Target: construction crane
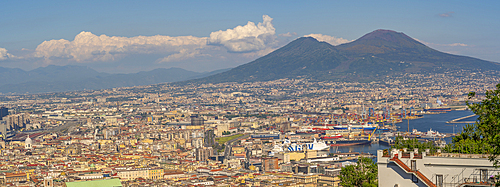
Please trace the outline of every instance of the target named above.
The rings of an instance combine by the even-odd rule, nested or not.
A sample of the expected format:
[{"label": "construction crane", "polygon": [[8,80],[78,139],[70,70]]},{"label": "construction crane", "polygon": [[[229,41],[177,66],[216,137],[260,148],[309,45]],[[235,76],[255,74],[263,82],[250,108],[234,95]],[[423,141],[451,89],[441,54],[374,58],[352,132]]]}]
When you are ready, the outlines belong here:
[{"label": "construction crane", "polygon": [[369,136],[368,140],[370,141],[372,136],[373,136],[376,131],[378,128],[377,126]]},{"label": "construction crane", "polygon": [[374,110],[374,108],[369,108],[368,112],[368,116],[371,117],[373,117],[375,113]]}]

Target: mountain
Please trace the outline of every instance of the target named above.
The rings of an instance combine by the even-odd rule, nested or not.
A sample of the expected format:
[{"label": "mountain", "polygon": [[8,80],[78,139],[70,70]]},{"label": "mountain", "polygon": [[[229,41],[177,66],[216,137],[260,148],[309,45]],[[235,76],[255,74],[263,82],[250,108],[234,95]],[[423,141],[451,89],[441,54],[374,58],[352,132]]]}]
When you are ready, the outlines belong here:
[{"label": "mountain", "polygon": [[0,93],[27,93],[56,92],[82,90],[104,89],[109,88],[134,86],[155,84],[167,82],[174,82],[209,76],[225,70],[218,70],[210,72],[204,72],[202,73],[190,71],[179,68],[168,68],[170,69],[160,68],[149,71],[144,71],[136,73],[126,74],[110,74],[98,72],[88,67],[71,65],[61,66],[50,65],[50,66],[38,68],[30,71],[25,71],[18,68],[4,68],[0,67]]},{"label": "mountain", "polygon": [[320,42],[310,37],[299,38],[267,55],[246,64],[241,65],[228,71],[200,79],[190,81],[186,83],[208,83],[231,82],[264,81],[286,78],[309,78],[317,80],[346,81],[370,81],[382,79],[389,75],[404,73],[427,73],[466,69],[471,70],[500,70],[500,64],[475,58],[444,53],[431,48],[402,33],[389,30],[375,30],[352,42],[337,46],[333,46],[325,42]]}]

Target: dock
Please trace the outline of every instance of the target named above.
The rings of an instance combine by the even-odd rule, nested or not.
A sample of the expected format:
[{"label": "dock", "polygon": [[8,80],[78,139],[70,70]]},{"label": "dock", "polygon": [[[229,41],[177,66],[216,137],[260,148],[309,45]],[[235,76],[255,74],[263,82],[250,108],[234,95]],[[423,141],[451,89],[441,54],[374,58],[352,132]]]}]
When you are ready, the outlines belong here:
[{"label": "dock", "polygon": [[475,114],[471,115],[455,119],[454,119],[450,121],[445,122],[447,123],[475,123],[475,121],[460,121],[460,120],[468,118],[475,116]]}]

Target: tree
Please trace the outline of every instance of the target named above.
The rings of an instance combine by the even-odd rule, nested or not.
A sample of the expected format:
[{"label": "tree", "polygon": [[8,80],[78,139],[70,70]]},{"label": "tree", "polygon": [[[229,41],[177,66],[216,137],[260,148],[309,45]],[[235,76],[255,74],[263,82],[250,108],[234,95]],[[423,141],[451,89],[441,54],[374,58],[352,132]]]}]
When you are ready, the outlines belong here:
[{"label": "tree", "polygon": [[378,187],[378,169],[376,164],[369,158],[364,157],[360,157],[355,165],[350,165],[342,168],[339,177],[341,181],[339,185],[346,187]]},{"label": "tree", "polygon": [[500,152],[500,88],[500,84],[496,84],[496,90],[492,90],[486,91],[485,95],[485,99],[478,103],[473,103],[469,102],[472,98],[476,96],[476,92],[472,92],[468,93],[469,101],[467,101],[467,106],[479,117],[473,126],[468,126],[470,132],[467,133],[468,137],[464,135],[466,137],[459,137],[462,138],[468,138],[474,140],[482,140],[487,145],[489,149],[488,151],[490,155],[489,159],[495,167],[500,167],[500,158],[499,160]]}]

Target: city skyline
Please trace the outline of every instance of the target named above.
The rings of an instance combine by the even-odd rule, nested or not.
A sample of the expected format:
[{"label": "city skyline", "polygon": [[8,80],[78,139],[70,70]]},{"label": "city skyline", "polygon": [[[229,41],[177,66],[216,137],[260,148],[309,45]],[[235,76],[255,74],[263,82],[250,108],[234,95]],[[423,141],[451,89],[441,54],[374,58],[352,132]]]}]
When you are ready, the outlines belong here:
[{"label": "city skyline", "polygon": [[4,26],[0,30],[0,67],[13,67],[28,70],[49,65],[75,65],[88,66],[102,72],[121,73],[130,73],[161,68],[178,67],[198,72],[235,67],[249,62],[278,48],[299,37],[312,36],[321,41],[336,45],[352,41],[376,29],[388,29],[402,32],[435,49],[449,53],[474,57],[495,62],[500,62],[498,38],[495,34],[500,28],[495,22],[496,13],[493,7],[497,2],[491,1],[481,4],[448,1],[440,2],[370,2],[364,1],[355,3],[322,1],[315,4],[305,3],[286,3],[282,1],[269,2],[259,1],[251,3],[245,2],[202,2],[194,1],[173,3],[165,2],[157,2],[146,4],[128,1],[124,2],[113,1],[101,2],[31,2],[25,5],[15,2],[3,2],[1,17],[5,17],[0,22]]}]

